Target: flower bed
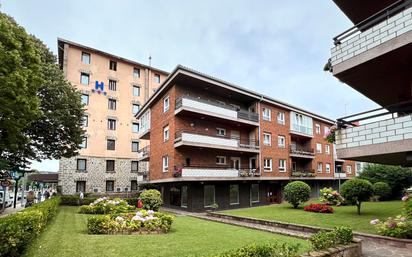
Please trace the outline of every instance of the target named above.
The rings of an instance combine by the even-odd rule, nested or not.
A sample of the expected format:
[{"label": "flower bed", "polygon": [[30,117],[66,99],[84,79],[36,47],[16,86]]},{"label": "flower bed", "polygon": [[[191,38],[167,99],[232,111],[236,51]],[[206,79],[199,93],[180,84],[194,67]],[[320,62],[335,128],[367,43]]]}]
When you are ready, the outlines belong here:
[{"label": "flower bed", "polygon": [[166,233],[170,231],[173,220],[173,216],[150,210],[142,210],[135,213],[127,213],[116,215],[92,216],[87,221],[87,229],[90,234],[137,234],[160,233]]},{"label": "flower bed", "polygon": [[323,213],[333,213],[334,211],[334,209],[330,206],[326,204],[311,204],[309,205],[304,207],[304,211],[312,212]]},{"label": "flower bed", "polygon": [[107,197],[103,197],[97,199],[93,202],[88,205],[84,205],[80,207],[80,211],[78,212],[85,214],[103,214],[122,213],[126,213],[132,211],[136,209],[137,208],[133,206],[128,204],[127,201],[117,198],[111,199]]}]

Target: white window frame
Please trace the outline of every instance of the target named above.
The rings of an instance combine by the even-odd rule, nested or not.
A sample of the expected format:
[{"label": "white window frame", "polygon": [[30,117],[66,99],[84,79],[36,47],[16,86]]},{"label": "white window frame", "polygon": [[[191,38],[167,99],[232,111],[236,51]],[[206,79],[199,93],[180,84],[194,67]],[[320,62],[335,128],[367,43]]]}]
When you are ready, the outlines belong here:
[{"label": "white window frame", "polygon": [[[140,110],[140,105],[138,104],[132,104],[132,112],[133,114],[137,114]],[[134,109],[135,109],[135,106],[137,106],[137,110],[138,109],[136,113]]]},{"label": "white window frame", "polygon": [[218,136],[222,136],[222,137],[226,136],[226,129],[224,128],[216,128],[216,135]]},{"label": "white window frame", "polygon": [[[138,133],[139,132],[140,126],[138,122],[132,122],[132,133]],[[133,129],[136,127],[137,127],[137,130]]]},{"label": "white window frame", "polygon": [[[216,164],[219,165],[226,165],[226,156],[216,156]],[[222,160],[223,160],[223,162],[219,161]]]},{"label": "white window frame", "polygon": [[[134,67],[133,70],[133,77],[138,78],[140,78],[140,68],[138,68]],[[139,72],[135,73],[135,71],[136,70]]]},{"label": "white window frame", "polygon": [[331,173],[331,167],[330,163],[326,163],[325,166],[325,172],[327,173]]},{"label": "white window frame", "polygon": [[[81,99],[81,103],[85,105],[86,106],[88,106],[90,101],[90,98],[88,94],[82,94]],[[87,99],[86,103],[83,103],[83,98],[84,96],[86,100]]]},{"label": "white window frame", "polygon": [[[84,64],[90,64],[91,62],[91,54],[86,52],[82,52],[81,57],[81,62]],[[88,56],[88,62],[85,62],[85,61],[84,57],[87,56]]]},{"label": "white window frame", "polygon": [[[269,146],[271,146],[271,134],[269,133],[263,133],[263,141],[264,145]],[[266,141],[266,138],[267,136],[269,141]]]},{"label": "white window frame", "polygon": [[[287,165],[286,163],[286,159],[279,159],[278,164],[278,168],[279,172],[286,172]],[[281,165],[282,164],[284,165]]]},{"label": "white window frame", "polygon": [[277,117],[278,124],[285,125],[285,113],[283,112],[278,112]]},{"label": "white window frame", "polygon": [[[90,83],[90,75],[89,73],[81,72],[80,80],[80,84],[85,85],[89,85]],[[87,83],[83,83],[83,76],[84,74],[86,78],[87,76]]]},{"label": "white window frame", "polygon": [[347,174],[352,174],[352,166],[351,165],[347,165],[346,168]]},{"label": "white window frame", "polygon": [[155,82],[160,84],[161,82],[160,74],[154,74],[154,80]]},{"label": "white window frame", "polygon": [[170,97],[168,96],[164,98],[163,101],[163,111],[164,113],[168,111],[170,108]]},{"label": "white window frame", "polygon": [[[132,92],[133,96],[140,96],[140,90],[141,90],[140,86],[136,85],[133,85],[132,88]],[[137,94],[136,95],[135,88],[137,90]]]},{"label": "white window frame", "polygon": [[330,147],[327,143],[325,146],[325,153],[328,155],[330,155]]},{"label": "white window frame", "polygon": [[321,132],[321,128],[320,124],[315,124],[315,132],[316,134],[320,134]]},{"label": "white window frame", "polygon": [[264,171],[267,172],[271,172],[273,169],[273,165],[272,158],[264,158]]},{"label": "white window frame", "polygon": [[323,171],[323,163],[322,162],[318,162],[317,165],[317,171],[318,173],[322,173]]},{"label": "white window frame", "polygon": [[169,157],[166,155],[167,156],[163,156],[162,159],[162,171],[164,172],[168,172],[169,164]]},{"label": "white window frame", "polygon": [[164,127],[163,130],[163,142],[165,142],[169,140],[170,136],[169,126],[168,125]]},{"label": "white window frame", "polygon": [[316,153],[321,154],[322,154],[322,144],[320,143],[316,143]]},{"label": "white window frame", "polygon": [[[278,147],[281,148],[285,148],[286,146],[286,137],[281,135],[279,135],[278,138]],[[283,140],[283,144],[282,142]]]},{"label": "white window frame", "polygon": [[83,137],[82,140],[83,138],[81,145],[80,143],[80,147],[83,149],[86,149],[87,147],[87,137]]},{"label": "white window frame", "polygon": [[271,121],[271,109],[267,108],[268,107],[263,107],[262,110],[262,116],[263,120],[267,121]]}]

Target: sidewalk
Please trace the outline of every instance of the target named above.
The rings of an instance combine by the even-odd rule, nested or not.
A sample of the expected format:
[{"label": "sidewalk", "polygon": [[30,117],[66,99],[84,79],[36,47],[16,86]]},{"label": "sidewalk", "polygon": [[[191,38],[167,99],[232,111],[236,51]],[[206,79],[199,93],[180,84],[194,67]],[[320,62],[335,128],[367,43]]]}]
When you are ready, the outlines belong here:
[{"label": "sidewalk", "polygon": [[9,215],[20,211],[24,209],[24,207],[22,207],[20,202],[17,202],[15,210],[13,207],[9,207],[4,210],[4,212],[0,213],[0,218],[5,217]]}]

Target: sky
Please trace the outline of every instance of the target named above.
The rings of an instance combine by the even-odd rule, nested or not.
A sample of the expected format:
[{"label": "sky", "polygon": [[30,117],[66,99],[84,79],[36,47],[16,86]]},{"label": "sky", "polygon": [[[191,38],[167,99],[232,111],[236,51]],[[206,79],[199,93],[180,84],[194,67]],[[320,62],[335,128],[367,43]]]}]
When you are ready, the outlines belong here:
[{"label": "sky", "polygon": [[[148,64],[148,56],[152,57],[152,66],[171,72],[175,66],[180,64],[260,93],[333,119],[375,108],[376,104],[323,70],[324,65],[330,56],[330,50],[334,36],[353,26],[348,19],[331,0],[292,1],[258,0],[252,1],[240,0],[176,1],[98,0],[0,0],[0,10],[10,15],[30,33],[41,39],[53,52],[57,53],[57,36],[129,59]],[[58,171],[58,160],[47,160],[40,163],[34,163],[31,167],[44,171]]]}]

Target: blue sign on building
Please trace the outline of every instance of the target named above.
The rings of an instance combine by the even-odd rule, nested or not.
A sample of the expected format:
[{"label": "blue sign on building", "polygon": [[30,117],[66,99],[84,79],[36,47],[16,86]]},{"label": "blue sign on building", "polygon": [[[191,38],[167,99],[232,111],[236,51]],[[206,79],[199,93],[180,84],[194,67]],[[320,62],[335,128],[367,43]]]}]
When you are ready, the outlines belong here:
[{"label": "blue sign on building", "polygon": [[92,89],[92,92],[97,92],[99,94],[103,93],[104,95],[108,94],[104,91],[104,82],[95,81],[95,89]]}]

